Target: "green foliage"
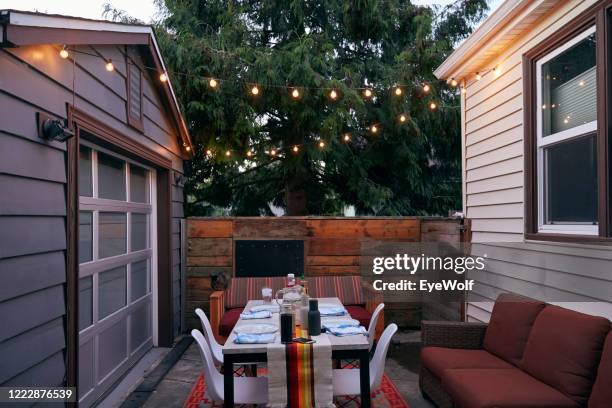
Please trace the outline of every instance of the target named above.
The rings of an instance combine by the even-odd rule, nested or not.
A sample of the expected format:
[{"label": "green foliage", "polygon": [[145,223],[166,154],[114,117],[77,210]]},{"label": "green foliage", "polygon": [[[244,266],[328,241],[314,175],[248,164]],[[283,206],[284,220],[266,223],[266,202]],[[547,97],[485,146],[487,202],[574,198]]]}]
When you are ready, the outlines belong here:
[{"label": "green foliage", "polygon": [[[393,215],[438,215],[460,207],[460,117],[458,91],[435,79],[432,72],[483,16],[487,8],[486,0],[463,0],[443,9],[412,5],[408,0],[375,0],[271,1],[168,0],[159,4],[163,12],[156,31],[195,144],[195,157],[187,166],[187,210],[190,215],[212,214],[224,207],[233,215],[271,214],[270,204],[287,209],[288,214],[338,214],[344,205],[355,205],[358,214]],[[361,87],[370,87],[376,96],[370,101],[363,98]],[[295,101],[286,87],[298,87],[302,97]],[[327,95],[331,88],[337,89],[341,97],[332,102]],[[210,77],[222,79],[216,90],[207,86]],[[247,92],[256,83],[262,91],[256,98]],[[390,90],[401,83],[404,95],[397,97]],[[367,131],[373,122],[381,129],[376,136]],[[274,147],[283,152],[274,158],[265,153]],[[256,151],[253,160],[244,160],[248,149]],[[403,125],[397,121],[401,112],[410,118]],[[429,102],[435,101],[441,108],[431,112]],[[423,93],[422,83],[431,84],[431,92]],[[348,131],[352,142],[346,144],[341,138]],[[326,149],[319,149],[316,140],[325,140]],[[289,148],[305,144],[296,155]],[[216,155],[207,158],[205,150],[212,149]],[[223,152],[232,150],[230,158]]]}]

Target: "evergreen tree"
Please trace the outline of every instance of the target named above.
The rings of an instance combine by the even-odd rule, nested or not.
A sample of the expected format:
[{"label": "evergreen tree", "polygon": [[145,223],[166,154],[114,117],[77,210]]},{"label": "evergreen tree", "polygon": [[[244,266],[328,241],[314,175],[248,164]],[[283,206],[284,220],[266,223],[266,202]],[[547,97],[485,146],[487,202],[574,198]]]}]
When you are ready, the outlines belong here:
[{"label": "evergreen tree", "polygon": [[[213,214],[216,208],[229,208],[232,215],[271,214],[270,204],[284,208],[288,215],[338,214],[344,205],[354,205],[359,215],[419,215],[442,214],[460,207],[460,116],[458,91],[435,79],[432,72],[483,17],[487,9],[486,0],[462,0],[444,8],[413,5],[409,0],[374,0],[274,1],[166,0],[159,4],[163,14],[156,31],[196,147],[194,159],[187,165],[187,212],[191,215]],[[254,85],[261,91],[256,96],[249,92]],[[328,94],[333,88],[339,96],[334,100]],[[370,89],[374,97],[364,97],[364,89]],[[217,87],[210,87],[210,78],[217,79]],[[398,97],[394,91],[399,84],[402,94]],[[300,93],[297,99],[291,95],[294,88]],[[350,134],[350,143],[344,140],[344,134]],[[294,145],[300,146],[297,154],[292,151]],[[371,125],[376,125],[378,132],[372,133]],[[250,159],[245,154],[250,150],[254,153]],[[433,101],[437,109],[429,109]]]}]

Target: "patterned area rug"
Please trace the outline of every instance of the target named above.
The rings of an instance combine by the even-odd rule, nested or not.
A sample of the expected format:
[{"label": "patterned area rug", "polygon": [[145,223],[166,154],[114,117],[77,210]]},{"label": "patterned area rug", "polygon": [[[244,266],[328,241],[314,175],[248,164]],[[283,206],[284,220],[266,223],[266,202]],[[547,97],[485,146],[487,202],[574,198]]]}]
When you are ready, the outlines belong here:
[{"label": "patterned area rug", "polygon": [[[392,380],[385,374],[382,380],[381,387],[372,394],[372,407],[377,408],[409,408],[409,406],[400,394]],[[184,404],[184,408],[221,408],[222,404],[215,404],[206,398],[205,393],[206,386],[203,374],[200,374],[196,382]],[[360,406],[358,397],[356,400],[348,397],[340,397],[334,401],[337,407],[342,408],[356,408]]]}]

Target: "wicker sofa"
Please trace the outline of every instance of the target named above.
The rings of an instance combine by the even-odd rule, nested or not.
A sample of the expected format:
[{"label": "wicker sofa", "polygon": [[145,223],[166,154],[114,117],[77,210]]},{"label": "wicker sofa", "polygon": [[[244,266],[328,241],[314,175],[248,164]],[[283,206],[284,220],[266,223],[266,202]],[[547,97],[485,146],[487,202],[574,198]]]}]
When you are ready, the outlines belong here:
[{"label": "wicker sofa", "polygon": [[[231,278],[231,280],[226,290],[213,292],[210,298],[210,319],[213,330],[219,341],[224,341],[230,334],[248,300],[261,298],[261,288],[266,287],[271,287],[274,293],[285,286],[286,281],[285,277],[261,277],[245,278]],[[371,318],[372,313],[378,304],[382,302],[382,295],[378,292],[368,283],[361,280],[360,276],[319,276],[306,278],[310,296],[319,298],[326,297],[338,297],[342,302],[351,316],[367,327]],[[377,326],[377,337],[384,327],[384,315],[380,316]]]},{"label": "wicker sofa", "polygon": [[420,384],[422,393],[439,407],[446,408],[560,408],[569,407],[612,408],[612,336],[610,321],[604,318],[587,315],[530,299],[504,294],[496,301],[489,324],[423,321]]}]

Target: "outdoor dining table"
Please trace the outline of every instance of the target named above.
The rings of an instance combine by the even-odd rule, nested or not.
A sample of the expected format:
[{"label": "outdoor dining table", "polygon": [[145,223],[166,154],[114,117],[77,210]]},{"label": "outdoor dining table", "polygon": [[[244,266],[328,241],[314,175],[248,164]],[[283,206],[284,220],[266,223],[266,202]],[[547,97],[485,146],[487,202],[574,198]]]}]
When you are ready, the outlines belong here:
[{"label": "outdoor dining table", "polygon": [[[367,408],[371,405],[370,395],[369,364],[369,342],[365,335],[355,335],[339,337],[327,333],[332,347],[332,360],[359,360],[361,406]],[[234,329],[223,347],[224,361],[224,408],[234,407],[234,365],[239,364],[262,363],[267,362],[267,344],[234,344],[236,333]],[[280,331],[279,313],[274,313],[271,318],[259,320],[262,323],[270,323],[278,326]],[[319,298],[320,303],[343,305],[338,298]],[[255,306],[264,304],[262,300],[250,300],[245,307],[246,312]],[[236,324],[235,329],[244,324],[252,324],[258,320],[249,320],[239,319]],[[275,343],[280,343],[280,332],[277,332]],[[326,318],[322,317],[323,323]]]}]

